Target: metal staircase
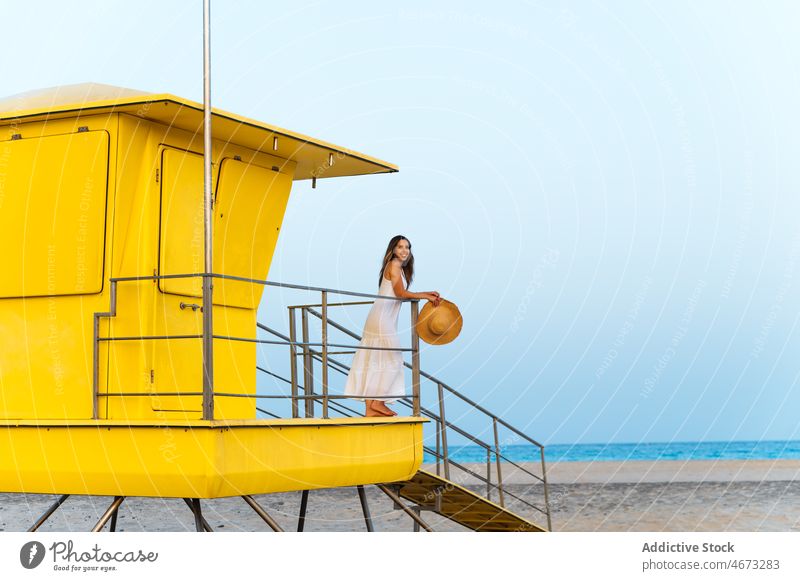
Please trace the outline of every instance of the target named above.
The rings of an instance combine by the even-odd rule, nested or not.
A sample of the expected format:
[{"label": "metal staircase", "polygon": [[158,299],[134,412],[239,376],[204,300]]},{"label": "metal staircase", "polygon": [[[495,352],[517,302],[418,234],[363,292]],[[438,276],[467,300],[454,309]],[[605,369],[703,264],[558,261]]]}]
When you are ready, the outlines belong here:
[{"label": "metal staircase", "polygon": [[417,510],[430,510],[474,531],[546,532],[543,528],[475,493],[444,478],[420,469],[411,480],[394,484],[397,495],[414,503]]},{"label": "metal staircase", "polygon": [[[394,501],[395,508],[404,510],[415,522],[415,530],[432,530],[420,516],[422,511],[432,511],[474,531],[522,531],[539,532],[552,530],[543,445],[533,439],[437,378],[421,370],[417,359],[404,365],[411,369],[417,383],[422,379],[435,385],[436,411],[422,405],[420,399],[405,398],[399,401],[413,413],[416,403],[420,415],[431,419],[434,433],[425,437],[424,452],[435,459],[435,470],[420,469],[410,480],[377,485]],[[324,300],[321,305],[295,305],[289,307],[290,336],[260,323],[256,324],[259,329],[281,340],[273,343],[290,346],[290,379],[259,366],[259,371],[291,386],[291,395],[292,401],[293,416],[297,417],[302,408],[299,402],[305,402],[305,416],[313,417],[315,404],[324,401],[325,414],[331,412],[347,417],[363,416],[361,412],[352,408],[346,398],[328,394],[328,370],[346,376],[350,368],[332,355],[352,354],[356,351],[329,351],[327,347],[354,347],[328,343],[328,327],[358,342],[362,337],[332,319],[327,314],[328,307],[371,304],[371,301],[328,303]],[[479,473],[475,465],[452,460],[447,434],[456,434],[465,440],[484,449],[486,453],[486,474]],[[459,406],[459,419],[479,415],[490,423],[490,443],[480,434],[471,433],[447,418],[447,403]],[[501,443],[520,441],[539,451],[532,464],[523,465],[508,458],[501,447],[500,431],[510,434]],[[308,322],[312,316],[322,322],[322,343],[311,343]],[[315,393],[315,364],[322,364],[323,394]],[[503,465],[513,468],[517,480],[513,488],[503,480]],[[300,315],[302,340],[298,341],[297,310]],[[303,384],[299,383],[298,360],[302,360]],[[523,487],[528,498],[533,494],[540,498],[540,503],[521,496]],[[362,497],[362,502],[369,531],[372,526]],[[280,416],[259,406],[259,411],[269,416]],[[400,499],[413,503],[411,507],[405,506]],[[308,496],[306,490],[300,512]],[[314,349],[313,345],[321,345],[324,349]],[[518,481],[520,477],[527,479],[523,484]],[[451,468],[458,474],[451,476]],[[415,393],[421,392],[416,384]],[[418,357],[418,349],[412,353]]]}]

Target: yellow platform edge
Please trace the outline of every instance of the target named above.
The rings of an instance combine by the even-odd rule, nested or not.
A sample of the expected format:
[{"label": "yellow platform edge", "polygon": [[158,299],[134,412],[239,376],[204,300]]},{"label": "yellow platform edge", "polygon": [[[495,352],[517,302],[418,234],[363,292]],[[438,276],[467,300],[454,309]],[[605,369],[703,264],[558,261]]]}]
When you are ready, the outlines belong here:
[{"label": "yellow platform edge", "polygon": [[191,420],[145,421],[73,420],[0,420],[0,488],[1,492],[192,498],[213,498],[347,486],[407,480],[416,473],[422,462],[422,430],[425,419],[417,417],[396,418],[291,419],[214,421]]}]

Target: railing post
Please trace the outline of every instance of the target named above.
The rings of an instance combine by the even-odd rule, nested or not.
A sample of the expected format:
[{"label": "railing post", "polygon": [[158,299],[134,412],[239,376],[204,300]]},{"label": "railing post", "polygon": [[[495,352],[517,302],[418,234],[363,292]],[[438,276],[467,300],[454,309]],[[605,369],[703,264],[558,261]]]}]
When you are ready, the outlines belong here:
[{"label": "railing post", "polygon": [[326,290],[321,292],[322,328],[322,380],[323,410],[323,418],[328,418],[328,348],[327,333],[328,329],[327,308],[328,299]]},{"label": "railing post", "polygon": [[212,291],[213,285],[211,276],[207,273],[203,273],[203,337],[202,341],[203,345],[203,388],[202,415],[204,420],[213,420],[214,416],[214,398],[213,393],[214,389],[213,372],[213,329],[212,312],[213,308]]},{"label": "railing post", "polygon": [[439,416],[440,420],[439,423],[440,435],[442,443],[444,473],[446,479],[450,480],[449,465],[449,459],[446,432],[446,424],[443,389],[441,382],[437,383],[438,388],[439,406]]},{"label": "railing post", "polygon": [[437,421],[436,426],[436,476],[440,475],[441,454],[440,443],[440,437],[441,431],[440,422]]},{"label": "railing post", "polygon": [[[110,283],[110,300],[109,311],[104,313],[94,313],[93,330],[94,339],[93,352],[93,402],[92,406],[93,412],[93,419],[99,419],[99,367],[100,363],[99,348],[99,343],[100,317],[115,317],[117,306],[117,282],[113,280]],[[110,345],[109,347],[109,361],[110,359]]]},{"label": "railing post", "polygon": [[501,469],[501,460],[500,455],[498,433],[497,422],[497,418],[493,416],[494,444],[495,442],[495,455],[498,479],[498,489],[500,502],[500,506],[504,507],[504,499]]},{"label": "railing post", "polygon": [[487,476],[486,491],[486,496],[487,500],[491,500],[491,461],[490,463],[491,453],[487,447],[486,454],[486,472]]},{"label": "railing post", "polygon": [[93,381],[92,414],[92,418],[96,420],[99,419],[98,401],[99,397],[99,313],[94,313],[93,330]]},{"label": "railing post", "polygon": [[551,516],[551,512],[549,503],[548,486],[545,463],[545,455],[544,446],[540,446],[540,454],[542,470],[542,476],[544,492],[544,496],[548,530],[552,532]]},{"label": "railing post", "polygon": [[419,349],[419,337],[416,330],[419,312],[419,303],[417,299],[411,300],[411,322],[412,344],[412,378],[413,400],[413,416],[420,416],[420,372]]},{"label": "railing post", "polygon": [[291,378],[291,390],[292,418],[299,418],[298,400],[297,361],[296,334],[296,315],[294,307],[289,307],[289,321],[290,343],[290,354],[291,360],[290,364]]},{"label": "railing post", "polygon": [[313,395],[313,361],[309,344],[308,312],[306,308],[302,308],[302,325],[304,364],[304,385],[305,405],[305,416],[309,418],[314,416],[314,399],[308,396]]},{"label": "railing post", "polygon": [[204,145],[203,150],[204,172],[203,204],[204,214],[204,260],[203,287],[203,393],[202,415],[204,420],[214,420],[213,345],[213,301],[212,297],[213,283],[211,274],[213,270],[213,248],[212,225],[213,221],[212,164],[211,107],[210,72],[210,0],[205,0],[203,13],[204,31],[203,39],[204,53],[203,77],[204,83],[204,114],[203,133]]}]

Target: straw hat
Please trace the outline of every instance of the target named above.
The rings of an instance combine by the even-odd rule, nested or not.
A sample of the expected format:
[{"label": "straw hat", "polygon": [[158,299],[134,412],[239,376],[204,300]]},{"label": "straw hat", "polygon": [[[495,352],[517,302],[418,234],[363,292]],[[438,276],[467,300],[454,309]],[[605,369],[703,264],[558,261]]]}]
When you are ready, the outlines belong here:
[{"label": "straw hat", "polygon": [[416,329],[420,339],[430,344],[441,345],[451,342],[459,335],[463,322],[462,317],[456,304],[441,298],[440,304],[436,307],[430,302],[426,303],[419,313]]}]

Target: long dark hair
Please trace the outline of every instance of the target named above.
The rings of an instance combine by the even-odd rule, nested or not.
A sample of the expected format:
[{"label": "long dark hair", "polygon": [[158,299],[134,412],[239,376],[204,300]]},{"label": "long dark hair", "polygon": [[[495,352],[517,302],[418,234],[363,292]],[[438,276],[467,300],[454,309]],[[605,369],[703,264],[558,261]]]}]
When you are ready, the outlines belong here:
[{"label": "long dark hair", "polygon": [[407,287],[410,286],[413,278],[414,268],[414,257],[412,252],[411,254],[411,244],[408,239],[401,235],[397,235],[392,238],[389,243],[383,259],[379,277],[379,288],[382,283],[384,276],[384,272],[388,264],[394,257],[394,250],[400,241],[405,240],[409,246],[409,256],[405,264],[401,267],[405,276]]}]

